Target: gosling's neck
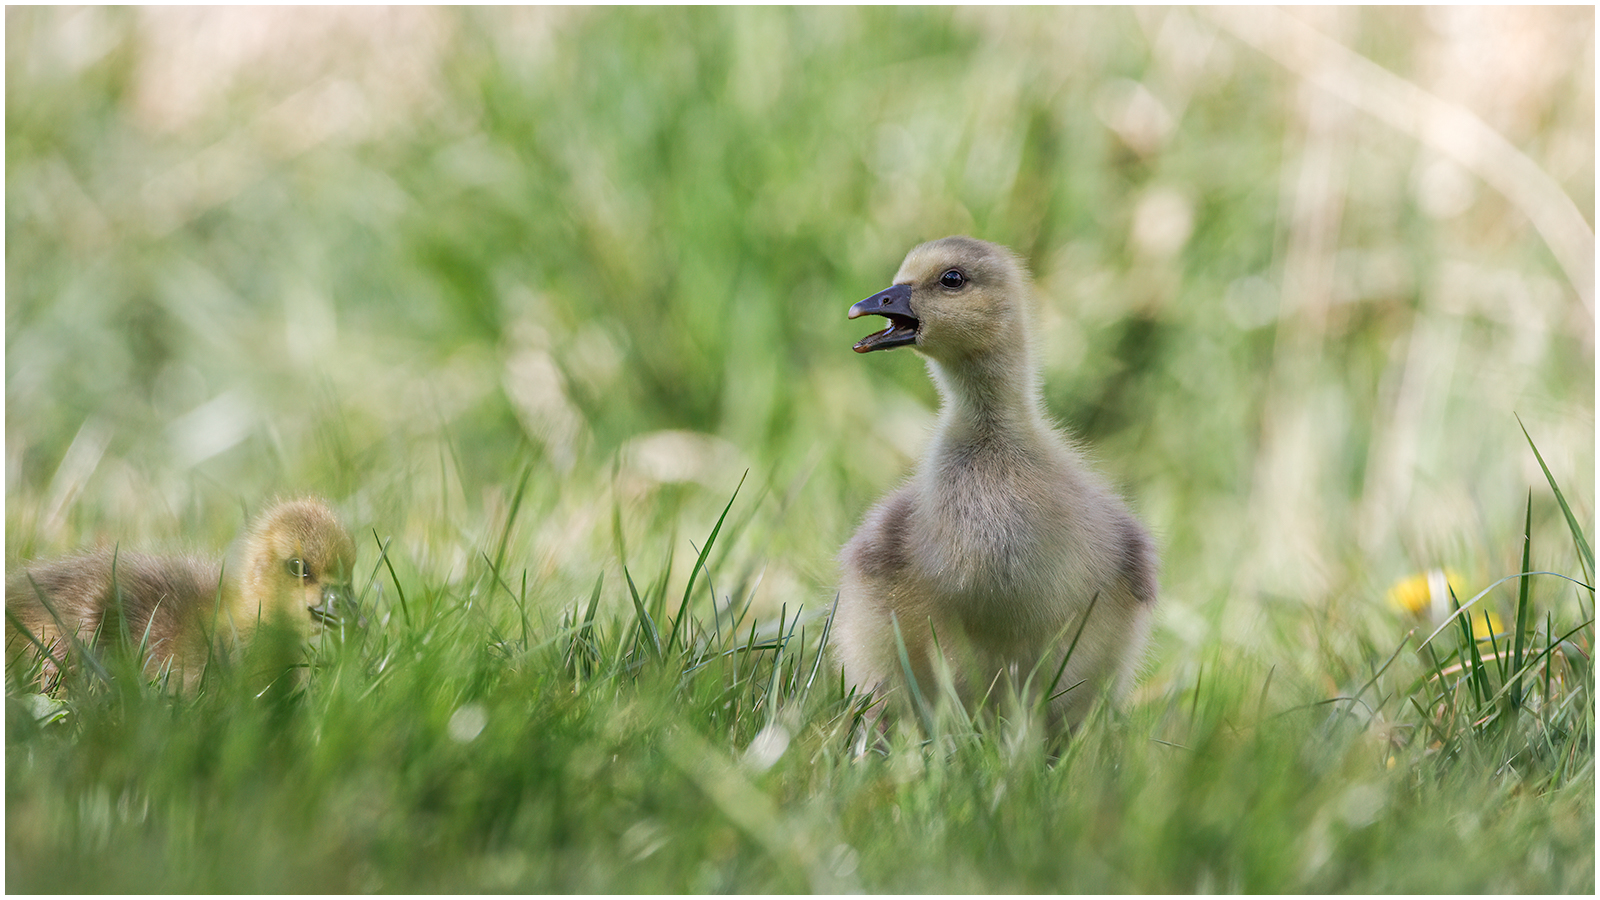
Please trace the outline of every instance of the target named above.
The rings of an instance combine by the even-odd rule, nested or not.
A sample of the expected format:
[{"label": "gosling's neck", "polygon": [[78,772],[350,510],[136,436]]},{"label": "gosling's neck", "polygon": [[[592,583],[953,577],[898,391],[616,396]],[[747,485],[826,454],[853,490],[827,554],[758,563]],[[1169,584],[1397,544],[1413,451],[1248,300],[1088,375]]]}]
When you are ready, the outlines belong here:
[{"label": "gosling's neck", "polygon": [[976,445],[1029,445],[1039,440],[1049,429],[1044,419],[1039,379],[1032,365],[1028,348],[1024,345],[997,352],[962,358],[944,360],[928,357],[928,368],[942,399],[936,451]]}]

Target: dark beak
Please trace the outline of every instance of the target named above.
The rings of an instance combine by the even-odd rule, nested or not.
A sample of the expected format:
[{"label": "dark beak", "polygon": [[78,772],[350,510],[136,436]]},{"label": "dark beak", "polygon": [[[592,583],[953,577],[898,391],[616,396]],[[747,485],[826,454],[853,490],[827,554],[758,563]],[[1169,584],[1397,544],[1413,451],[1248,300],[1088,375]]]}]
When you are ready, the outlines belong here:
[{"label": "dark beak", "polygon": [[359,615],[349,586],[341,584],[325,584],[322,588],[320,605],[309,609],[311,616],[326,627],[337,628],[347,624],[365,628],[366,620]]},{"label": "dark beak", "polygon": [[897,284],[853,305],[849,310],[848,318],[853,319],[866,315],[881,315],[889,320],[888,328],[863,338],[854,345],[853,349],[860,353],[896,347],[915,343],[920,322],[911,309],[910,302],[912,287],[908,284]]}]

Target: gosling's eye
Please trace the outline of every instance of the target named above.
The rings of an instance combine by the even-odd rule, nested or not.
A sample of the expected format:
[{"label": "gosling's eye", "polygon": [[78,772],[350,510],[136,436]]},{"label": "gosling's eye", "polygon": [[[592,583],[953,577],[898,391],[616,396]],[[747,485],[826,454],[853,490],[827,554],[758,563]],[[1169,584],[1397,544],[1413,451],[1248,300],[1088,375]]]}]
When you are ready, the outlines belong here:
[{"label": "gosling's eye", "polygon": [[299,558],[290,558],[286,564],[286,569],[291,576],[302,579],[309,577],[310,574],[303,560]]},{"label": "gosling's eye", "polygon": [[949,289],[959,289],[965,282],[965,277],[958,269],[949,269],[940,278],[941,285]]}]

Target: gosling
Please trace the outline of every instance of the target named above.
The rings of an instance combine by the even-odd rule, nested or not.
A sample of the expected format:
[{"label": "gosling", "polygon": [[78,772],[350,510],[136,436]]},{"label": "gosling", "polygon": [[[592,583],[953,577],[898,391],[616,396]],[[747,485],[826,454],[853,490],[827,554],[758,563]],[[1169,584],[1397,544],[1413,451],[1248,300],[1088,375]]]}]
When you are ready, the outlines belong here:
[{"label": "gosling", "polygon": [[848,317],[884,316],[889,325],[853,345],[861,353],[912,345],[924,357],[942,400],[937,432],[911,479],[872,508],[840,554],[842,575],[833,627],[835,657],[847,683],[861,694],[905,692],[908,667],[917,693],[932,702],[941,684],[952,686],[961,702],[970,708],[1007,682],[1018,690],[1046,691],[1051,726],[1076,726],[1102,692],[1119,701],[1131,685],[1150,627],[1157,591],[1157,560],[1151,537],[1044,413],[1035,351],[1031,280],[1023,263],[1007,248],[966,237],[949,237],[912,248],[889,288],[851,306]]},{"label": "gosling", "polygon": [[8,577],[6,588],[6,642],[8,663],[38,661],[40,690],[53,691],[75,648],[102,648],[109,644],[143,649],[146,677],[166,677],[189,693],[195,689],[208,661],[229,648],[249,641],[262,626],[272,625],[311,641],[327,628],[359,622],[350,588],[356,547],[332,511],[322,501],[308,498],[277,502],[260,514],[233,547],[226,565],[193,555],[156,556],[104,548],[58,560],[29,563]]}]

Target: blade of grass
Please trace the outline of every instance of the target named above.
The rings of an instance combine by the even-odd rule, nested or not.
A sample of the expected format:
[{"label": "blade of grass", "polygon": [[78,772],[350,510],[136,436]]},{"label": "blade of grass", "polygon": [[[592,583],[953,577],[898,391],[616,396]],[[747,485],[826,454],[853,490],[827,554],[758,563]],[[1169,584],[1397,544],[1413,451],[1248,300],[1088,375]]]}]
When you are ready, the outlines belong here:
[{"label": "blade of grass", "polygon": [[1204,661],[1201,661],[1198,668],[1194,691],[1193,701],[1191,705],[1190,719],[1191,723],[1198,721],[1198,708],[1199,706],[1204,673]]},{"label": "blade of grass", "polygon": [[[790,621],[787,634],[784,639],[781,651],[785,660],[792,662],[803,661],[804,645],[804,631],[800,627],[802,619],[803,608],[798,608],[794,619]],[[796,629],[800,629],[800,641],[796,641]],[[783,689],[781,679],[778,688]],[[798,650],[791,650],[791,647],[798,647]],[[784,611],[788,604],[784,604]],[[791,690],[793,681],[791,678]]]},{"label": "blade of grass", "polygon": [[[1373,674],[1350,699],[1356,702],[1362,702],[1361,697],[1376,684],[1383,674],[1399,656],[1412,636],[1409,631],[1394,651],[1383,664]],[[1340,715],[1348,715],[1349,706]]]},{"label": "blade of grass", "polygon": [[[1546,653],[1544,657],[1544,671],[1542,703],[1542,707],[1548,707],[1551,695],[1551,670],[1552,662],[1550,654]],[[1546,631],[1545,629],[1546,640],[1553,646],[1551,639],[1553,635],[1553,612],[1547,612]]]},{"label": "blade of grass", "polygon": [[1553,476],[1521,420],[1517,417],[1519,424],[1562,510],[1580,556],[1580,561],[1584,567],[1584,575],[1592,585],[1595,569],[1593,551],[1567,501],[1558,486]]},{"label": "blade of grass", "polygon": [[529,645],[529,623],[526,600],[527,588],[527,570],[523,569],[519,593],[516,599],[522,628],[522,646],[525,651]]},{"label": "blade of grass", "polygon": [[[48,650],[39,638],[15,616],[9,606],[5,610],[5,616],[16,632],[22,634],[36,649],[42,658],[51,658]],[[38,590],[37,585],[34,590]],[[29,579],[32,582],[31,575]]]},{"label": "blade of grass", "polygon": [[582,626],[585,633],[592,631],[604,580],[604,571],[602,570],[597,577],[583,620]]},{"label": "blade of grass", "polygon": [[769,715],[775,716],[778,709],[777,692],[781,687],[781,666],[788,646],[793,637],[794,627],[798,625],[799,615],[789,624],[788,635],[783,635],[786,623],[787,604],[783,604],[780,609],[779,638],[771,661],[772,669],[766,689],[766,696],[769,708]]},{"label": "blade of grass", "polygon": [[1530,488],[1528,493],[1525,517],[1524,542],[1521,569],[1524,574],[1519,580],[1519,590],[1513,646],[1512,669],[1517,673],[1510,697],[1510,704],[1514,710],[1522,706],[1522,669],[1531,577],[1527,574],[1531,568],[1531,515],[1532,493]]},{"label": "blade of grass", "polygon": [[[749,634],[743,652],[743,657],[749,657],[750,663],[751,675],[745,677],[753,677],[755,662],[753,656],[757,643],[757,622],[753,619],[750,625]],[[737,655],[733,657],[734,669],[733,683],[737,684],[741,682],[739,667],[742,656]]]},{"label": "blade of grass", "polygon": [[[934,647],[933,659],[938,661],[934,675],[939,690],[949,701],[940,708],[956,718],[960,731],[966,733],[972,731],[972,721],[964,703],[957,690],[946,662],[947,658],[936,630],[930,621],[930,636]],[[978,703],[978,709],[982,709],[987,699]],[[931,730],[928,735],[932,737]]]},{"label": "blade of grass", "polygon": [[[700,551],[686,586],[682,601],[668,637],[667,649],[671,650],[674,645],[692,594],[699,571],[703,566],[714,545],[725,520],[749,472],[748,468],[740,480],[729,500],[710,533],[704,546]],[[712,600],[715,605],[714,594]]]},{"label": "blade of grass", "polygon": [[1417,702],[1416,697],[1407,697],[1408,701],[1421,717],[1422,723],[1436,738],[1442,744],[1449,742],[1449,737],[1436,726],[1432,720],[1432,716]]},{"label": "blade of grass", "polygon": [[409,631],[412,624],[404,591],[393,568],[392,563],[387,553],[387,542],[381,540],[374,528],[373,534],[375,541],[379,542],[380,559],[389,572],[392,582],[395,586],[405,623]]},{"label": "blade of grass", "polygon": [[[1469,683],[1473,686],[1474,695],[1477,701],[1477,707],[1480,711],[1492,693],[1487,682],[1487,676],[1483,669],[1483,661],[1478,649],[1470,616],[1459,616],[1459,621],[1463,644],[1463,651],[1470,659]],[[1448,588],[1452,605],[1458,614],[1461,608],[1452,588]]]},{"label": "blade of grass", "polygon": [[[698,555],[695,569],[691,572],[691,577],[701,571],[705,572],[708,590],[711,597],[714,620],[714,630],[716,627],[715,620],[718,616],[716,605],[716,592],[713,579],[710,571],[703,561],[705,557],[692,540],[689,545]],[[675,643],[678,631],[678,623],[687,621],[683,637],[686,646],[692,639],[687,630],[696,621],[691,617],[686,617],[685,609],[686,597],[684,603],[680,603],[678,614],[674,621],[672,634],[669,640],[669,648]]]},{"label": "blade of grass", "polygon": [[648,613],[628,570],[624,568],[624,573],[636,612],[637,622],[640,632],[648,641],[647,647],[651,650],[652,656],[659,662],[664,659],[663,649],[660,641],[660,637],[655,625]]},{"label": "blade of grass", "polygon": [[835,601],[832,609],[825,620],[821,636],[817,648],[811,671],[807,679],[800,699],[802,701],[808,696],[827,650],[829,638],[831,634],[831,626],[836,614],[839,595],[836,593]]},{"label": "blade of grass", "polygon": [[480,554],[480,556],[489,567],[489,573],[491,577],[491,588],[497,587],[502,590],[515,602],[517,598],[516,594],[502,576],[499,569],[491,559],[485,554]]},{"label": "blade of grass", "polygon": [[532,467],[531,463],[524,466],[505,521],[491,568],[496,574],[497,578],[503,564],[511,532],[523,501],[528,483],[532,473]]},{"label": "blade of grass", "polygon": [[1099,592],[1097,591],[1086,608],[1062,662],[1045,694],[1048,698],[1046,703],[1052,702],[1058,697],[1079,686],[1073,685],[1056,694],[1052,694],[1059,683],[1080,639],[1089,618],[1098,601]]},{"label": "blade of grass", "polygon": [[674,566],[677,530],[675,525],[666,539],[665,561],[658,576],[652,582],[646,593],[647,597],[646,607],[651,613],[653,621],[664,621],[666,616],[666,601],[665,597],[670,579],[670,574]]},{"label": "blade of grass", "polygon": [[1505,683],[1508,674],[1507,661],[1501,653],[1493,626],[1492,620],[1488,611],[1484,609],[1483,613],[1487,638],[1491,647],[1491,659],[1496,663],[1496,670],[1500,677],[1501,684]]},{"label": "blade of grass", "polygon": [[119,637],[123,642],[123,646],[127,646],[132,643],[132,636],[129,631],[123,593],[118,576],[118,570],[120,558],[120,546],[113,546],[111,562],[110,583],[112,594],[113,608],[116,609]]},{"label": "blade of grass", "polygon": [[891,624],[895,639],[897,654],[904,673],[915,713],[923,726],[927,737],[931,739],[935,733],[931,712],[928,708],[912,668],[897,616],[891,611]]},{"label": "blade of grass", "polygon": [[219,575],[219,581],[214,595],[210,626],[211,639],[207,641],[206,652],[206,665],[202,671],[200,684],[204,688],[215,676],[218,644],[216,638],[218,633],[217,626],[221,613],[223,600],[223,590],[222,586],[228,576],[225,563]]},{"label": "blade of grass", "polygon": [[[806,640],[807,631],[805,627],[800,627],[798,649],[788,655],[786,664],[788,669],[786,677],[780,680],[779,688],[787,695],[792,697],[799,685],[799,672],[804,666],[804,654],[806,650]],[[803,607],[797,609],[796,624],[799,623]],[[791,642],[793,636],[791,628]]]},{"label": "blade of grass", "polygon": [[[29,572],[27,578],[35,594],[56,624],[58,632],[67,643],[73,657],[83,661],[84,667],[104,683],[110,683],[109,673],[77,636],[76,630],[66,628],[60,615]],[[5,615],[16,630],[26,636],[40,651],[41,661],[50,660],[58,667],[57,678],[61,676],[62,661],[57,659],[30,630],[21,624],[8,607]]]},{"label": "blade of grass", "polygon": [[[380,557],[373,565],[371,572],[360,592],[353,597],[359,616],[359,611],[362,607],[369,591],[377,590],[378,578],[387,549],[388,541],[381,541],[379,545]],[[374,609],[376,606],[376,601],[374,601]]]}]

